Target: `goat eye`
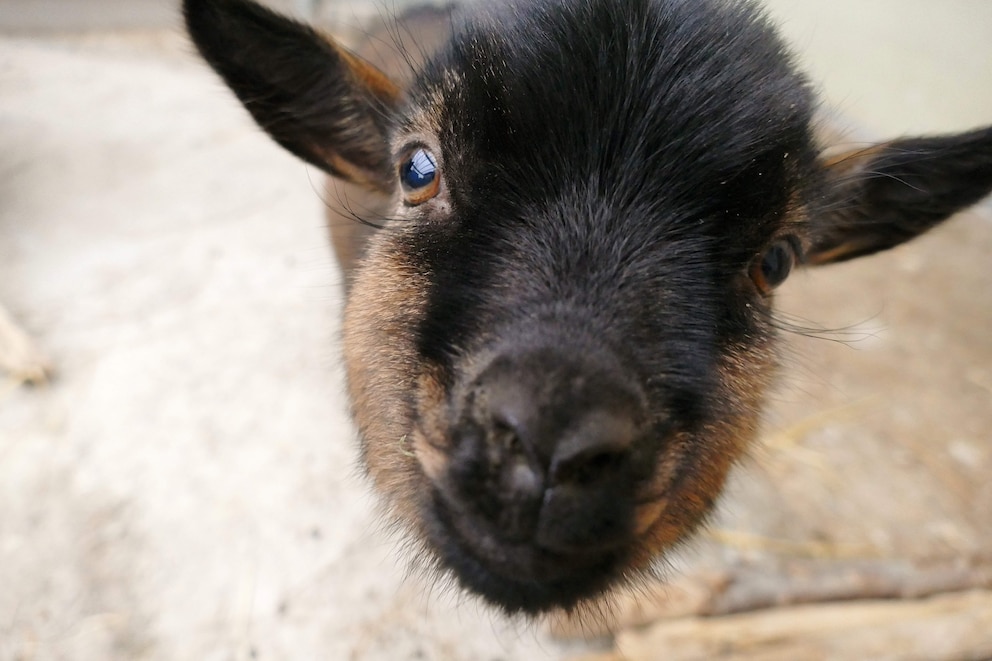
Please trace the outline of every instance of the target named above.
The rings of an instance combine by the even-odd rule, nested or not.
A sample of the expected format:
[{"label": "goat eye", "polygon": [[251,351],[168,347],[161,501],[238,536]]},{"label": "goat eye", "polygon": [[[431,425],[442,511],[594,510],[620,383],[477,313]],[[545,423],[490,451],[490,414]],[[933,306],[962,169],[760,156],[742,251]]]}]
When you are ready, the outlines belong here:
[{"label": "goat eye", "polygon": [[786,280],[795,263],[795,252],[788,240],[778,240],[772,244],[760,255],[752,263],[749,269],[749,275],[761,293],[767,295]]},{"label": "goat eye", "polygon": [[427,150],[423,148],[418,148],[401,164],[399,173],[405,199],[408,204],[415,205],[425,202],[437,194],[440,182],[440,175],[435,157]]}]

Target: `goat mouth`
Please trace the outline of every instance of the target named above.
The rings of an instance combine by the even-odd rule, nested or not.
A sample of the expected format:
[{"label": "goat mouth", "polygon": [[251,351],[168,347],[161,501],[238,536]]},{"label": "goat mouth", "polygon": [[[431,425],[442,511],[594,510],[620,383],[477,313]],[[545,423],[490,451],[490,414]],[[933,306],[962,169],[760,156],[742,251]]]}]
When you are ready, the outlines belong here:
[{"label": "goat mouth", "polygon": [[453,510],[436,491],[429,507],[428,534],[445,568],[451,570],[461,585],[508,612],[535,614],[561,608],[568,610],[585,599],[596,596],[612,583],[623,560],[623,550],[566,553],[545,549],[534,543],[505,541],[469,516]]}]

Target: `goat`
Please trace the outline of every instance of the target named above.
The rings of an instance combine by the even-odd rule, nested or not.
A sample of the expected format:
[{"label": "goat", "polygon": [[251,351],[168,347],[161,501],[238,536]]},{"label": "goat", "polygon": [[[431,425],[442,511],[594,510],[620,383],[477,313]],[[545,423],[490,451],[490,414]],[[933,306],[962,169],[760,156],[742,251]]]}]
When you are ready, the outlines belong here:
[{"label": "goat", "polygon": [[815,95],[762,10],[749,0],[521,0],[452,19],[450,38],[404,83],[314,30],[246,0],[184,0],[186,24],[196,46],[268,134],[297,157],[366,192],[352,208],[362,231],[331,227],[334,246],[347,278],[343,338],[348,389],[364,467],[386,505],[437,567],[505,612],[533,614],[588,604],[642,571],[697,529],[718,499],[729,471],[757,435],[762,404],[777,366],[773,292],[794,269],[870,255],[913,239],[992,190],[992,127],[954,135],[898,139],[836,157],[824,156],[813,135]]}]

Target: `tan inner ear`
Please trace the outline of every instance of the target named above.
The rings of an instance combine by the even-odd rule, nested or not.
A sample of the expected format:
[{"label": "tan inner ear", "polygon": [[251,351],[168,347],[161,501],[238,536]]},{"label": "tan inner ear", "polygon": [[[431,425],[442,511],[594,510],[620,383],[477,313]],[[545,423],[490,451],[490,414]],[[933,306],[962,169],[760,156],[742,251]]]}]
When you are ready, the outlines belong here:
[{"label": "tan inner ear", "polygon": [[345,159],[338,156],[335,152],[315,146],[314,151],[327,165],[334,175],[372,191],[379,193],[389,193],[392,189],[378,174],[368,169],[357,166]]},{"label": "tan inner ear", "polygon": [[[845,180],[856,178],[876,157],[889,147],[890,142],[872,143],[865,141],[855,141],[845,138],[840,131],[831,128],[821,129],[818,138],[823,147],[819,159],[828,181],[828,187],[832,188],[842,186]],[[857,251],[864,247],[861,241],[853,240],[838,244],[831,248],[807,253],[804,265],[813,266],[827,264],[841,259],[846,255]]]},{"label": "tan inner ear", "polygon": [[823,151],[820,158],[821,162],[831,177],[843,176],[851,174],[863,168],[865,164],[871,161],[888,147],[890,143],[885,142],[852,149],[844,146],[827,147]]},{"label": "tan inner ear", "polygon": [[402,92],[401,88],[397,85],[385,74],[373,65],[362,58],[341,46],[334,41],[329,41],[347,64],[351,71],[361,83],[375,96],[389,102],[395,103],[400,99]]},{"label": "tan inner ear", "polygon": [[827,264],[835,261],[843,255],[852,253],[862,246],[854,242],[841,244],[829,250],[819,252],[808,256],[805,263],[810,266],[815,266]]},{"label": "tan inner ear", "polygon": [[[340,56],[357,83],[368,91],[370,95],[381,100],[387,106],[396,106],[403,94],[403,89],[395,83],[382,71],[373,64],[344,47],[331,35],[318,30],[318,36]],[[321,158],[335,175],[373,191],[387,193],[391,191],[391,186],[384,182],[380,174],[355,165],[335,153],[318,145],[312,145],[313,152]]]},{"label": "tan inner ear", "polygon": [[311,28],[315,33],[341,57],[359,82],[375,96],[389,102],[398,101],[402,93],[400,86],[393,82],[388,75],[366,59],[345,47],[334,37],[325,31]]}]

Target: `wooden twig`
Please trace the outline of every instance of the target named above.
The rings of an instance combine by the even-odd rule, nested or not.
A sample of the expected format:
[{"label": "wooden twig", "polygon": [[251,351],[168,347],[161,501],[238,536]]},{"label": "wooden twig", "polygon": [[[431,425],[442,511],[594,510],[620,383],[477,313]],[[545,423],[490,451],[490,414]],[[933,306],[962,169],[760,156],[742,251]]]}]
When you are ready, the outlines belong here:
[{"label": "wooden twig", "polygon": [[864,600],[916,600],[936,595],[977,589],[992,590],[992,557],[963,557],[948,559],[874,559],[825,561],[821,559],[794,559],[777,566],[739,564],[717,572],[704,572],[684,576],[670,583],[658,583],[615,598],[612,608],[593,617],[576,616],[554,621],[550,627],[553,635],[566,638],[604,636],[620,630],[646,626],[656,621],[682,618],[699,615],[725,615],[807,604]]},{"label": "wooden twig", "polygon": [[620,657],[629,661],[714,660],[746,659],[750,661],[844,659],[898,660],[921,659],[944,661],[963,659],[984,659],[992,657],[992,590],[974,590],[915,600],[874,600],[798,606],[714,618],[694,617],[658,622],[646,629],[626,631],[617,637],[616,649]]}]

